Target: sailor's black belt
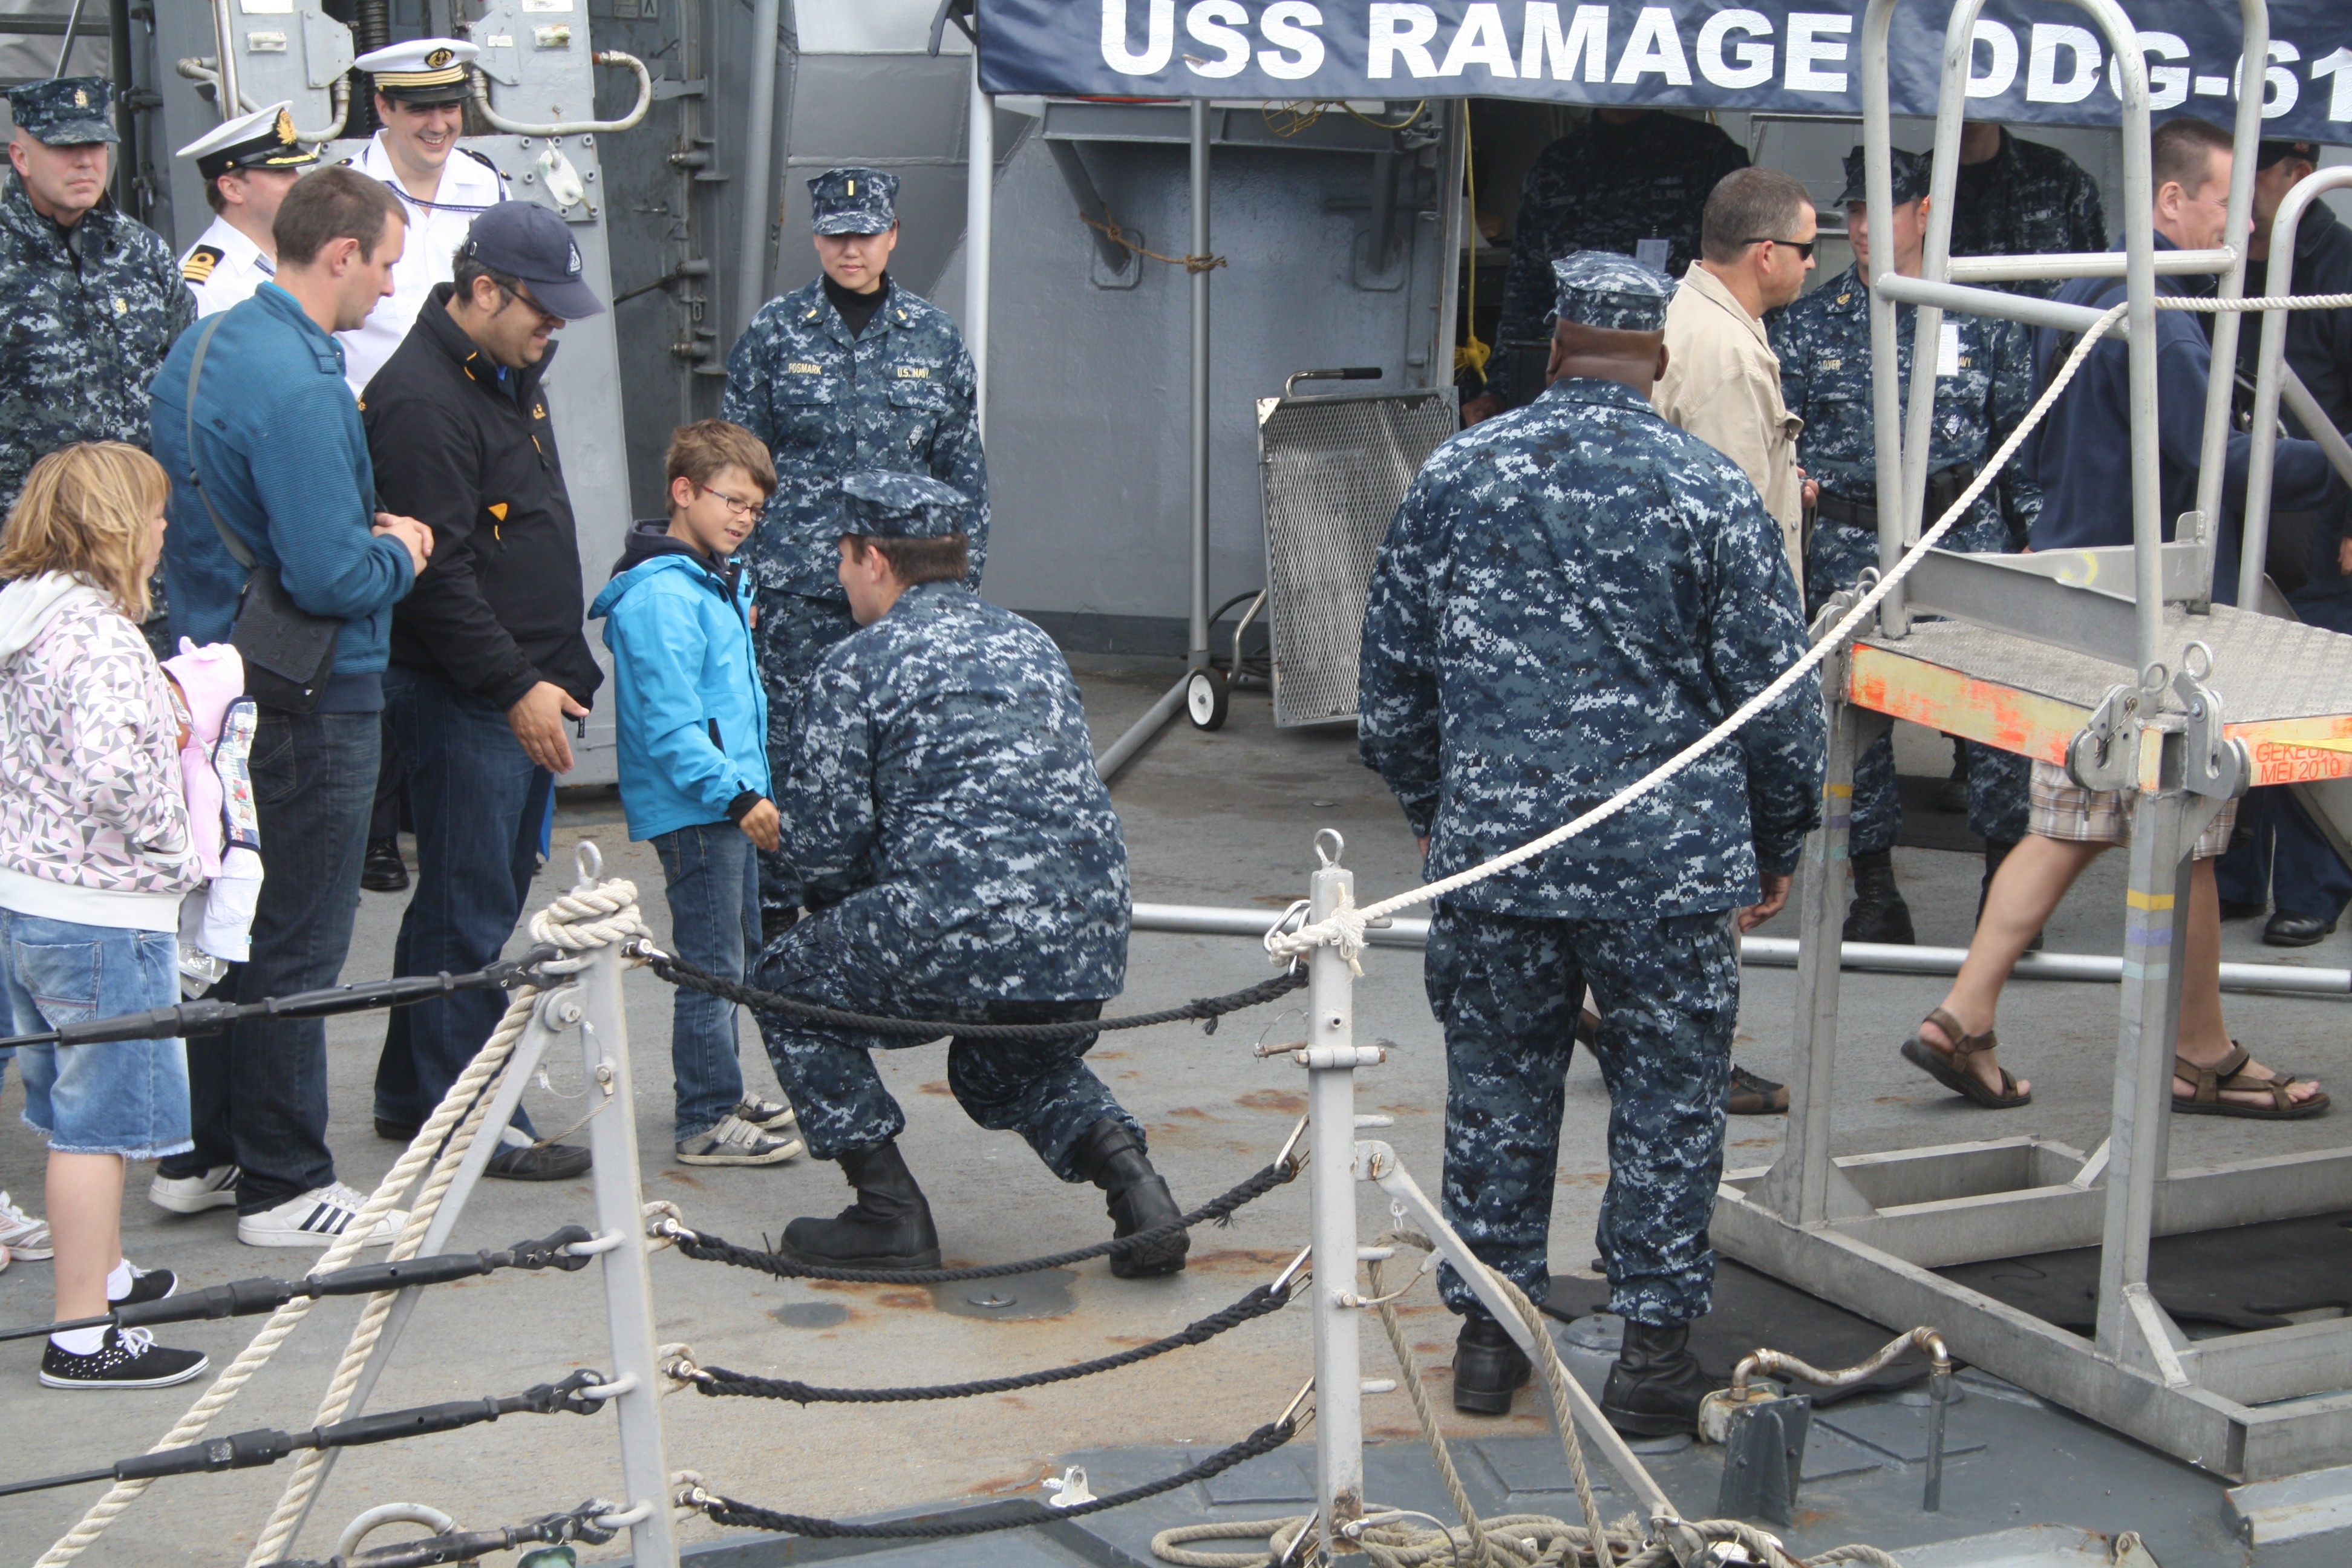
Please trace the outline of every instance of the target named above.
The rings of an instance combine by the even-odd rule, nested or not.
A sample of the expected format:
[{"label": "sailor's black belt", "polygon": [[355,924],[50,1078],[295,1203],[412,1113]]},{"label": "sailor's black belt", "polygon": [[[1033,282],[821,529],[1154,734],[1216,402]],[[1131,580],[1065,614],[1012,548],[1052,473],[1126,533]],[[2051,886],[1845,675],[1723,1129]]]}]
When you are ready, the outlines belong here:
[{"label": "sailor's black belt", "polygon": [[[1938,471],[1928,477],[1922,526],[1931,526],[1958,498],[1977,474],[1973,465],[1963,463]],[[1815,510],[1819,519],[1875,532],[1878,526],[1878,511],[1874,502],[1859,501],[1837,495],[1825,488],[1819,492]]]}]

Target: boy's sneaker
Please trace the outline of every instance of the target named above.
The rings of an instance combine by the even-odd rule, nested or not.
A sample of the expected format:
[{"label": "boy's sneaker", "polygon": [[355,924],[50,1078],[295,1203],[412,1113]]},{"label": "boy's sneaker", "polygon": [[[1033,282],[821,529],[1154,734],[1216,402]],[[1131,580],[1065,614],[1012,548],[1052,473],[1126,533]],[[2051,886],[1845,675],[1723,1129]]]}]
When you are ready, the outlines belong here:
[{"label": "boy's sneaker", "polygon": [[754,1166],[779,1163],[804,1152],[804,1143],[798,1138],[777,1138],[732,1113],[710,1129],[677,1145],[677,1159],[684,1164]]},{"label": "boy's sneaker", "polygon": [[764,1131],[776,1131],[793,1126],[796,1121],[795,1113],[790,1104],[766,1100],[759,1096],[748,1092],[731,1113],[738,1119]]},{"label": "boy's sneaker", "polygon": [[152,1181],[148,1194],[152,1204],[169,1211],[183,1214],[194,1214],[216,1207],[234,1207],[237,1202],[236,1186],[242,1173],[236,1164],[211,1167],[199,1174],[173,1179],[160,1173]]},{"label": "boy's sneaker", "polygon": [[190,1380],[206,1370],[209,1359],[201,1352],[169,1349],[156,1345],[150,1331],[138,1328],[121,1330],[109,1328],[100,1350],[89,1354],[74,1354],[51,1342],[47,1345],[38,1375],[42,1385],[61,1389],[148,1389],[166,1387]]},{"label": "boy's sneaker", "polygon": [[175,1294],[177,1283],[175,1272],[167,1268],[145,1269],[126,1263],[132,1276],[130,1290],[121,1297],[109,1297],[110,1308],[117,1308],[163,1300]]},{"label": "boy's sneaker", "polygon": [[28,1261],[48,1259],[54,1256],[47,1222],[26,1213],[14,1204],[5,1191],[0,1191],[0,1244],[13,1258]]},{"label": "boy's sneaker", "polygon": [[[352,1225],[366,1202],[365,1195],[339,1182],[296,1196],[270,1209],[238,1217],[237,1237],[242,1244],[266,1247],[325,1247],[334,1243]],[[379,1218],[363,1244],[369,1246],[387,1245],[395,1239],[408,1219],[407,1211],[391,1210]]]}]

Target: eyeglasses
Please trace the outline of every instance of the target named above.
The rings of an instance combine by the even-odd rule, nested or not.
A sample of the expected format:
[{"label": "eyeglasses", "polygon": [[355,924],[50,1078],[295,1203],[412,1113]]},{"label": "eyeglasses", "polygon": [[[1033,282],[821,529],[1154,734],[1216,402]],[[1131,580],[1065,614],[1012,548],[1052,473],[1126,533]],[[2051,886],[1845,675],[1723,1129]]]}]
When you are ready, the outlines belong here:
[{"label": "eyeglasses", "polygon": [[706,494],[716,496],[725,503],[731,514],[756,522],[763,517],[766,508],[766,501],[751,501],[738,499],[707,485],[701,485],[697,488]]},{"label": "eyeglasses", "polygon": [[1743,245],[1768,244],[1782,246],[1796,250],[1802,260],[1810,260],[1812,257],[1817,241],[1800,241],[1765,237],[1744,239]]},{"label": "eyeglasses", "polygon": [[499,286],[501,294],[510,300],[520,303],[538,317],[541,325],[551,330],[566,325],[566,319],[550,312],[530,295],[520,289],[511,289],[502,284]]}]

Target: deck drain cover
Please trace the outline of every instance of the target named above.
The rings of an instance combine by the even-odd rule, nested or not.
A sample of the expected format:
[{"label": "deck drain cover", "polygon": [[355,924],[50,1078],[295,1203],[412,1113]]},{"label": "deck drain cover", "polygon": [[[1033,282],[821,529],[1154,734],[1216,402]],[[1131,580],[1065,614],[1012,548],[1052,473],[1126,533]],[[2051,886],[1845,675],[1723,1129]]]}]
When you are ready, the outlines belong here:
[{"label": "deck drain cover", "polygon": [[835,1327],[846,1321],[849,1316],[849,1308],[838,1302],[810,1301],[793,1303],[774,1310],[771,1315],[785,1326],[798,1329],[817,1330]]},{"label": "deck drain cover", "polygon": [[1068,1314],[1076,1305],[1072,1288],[1077,1275],[1071,1270],[1049,1270],[1001,1280],[940,1285],[930,1288],[936,1308],[960,1316],[997,1321],[1027,1321],[1055,1318]]}]

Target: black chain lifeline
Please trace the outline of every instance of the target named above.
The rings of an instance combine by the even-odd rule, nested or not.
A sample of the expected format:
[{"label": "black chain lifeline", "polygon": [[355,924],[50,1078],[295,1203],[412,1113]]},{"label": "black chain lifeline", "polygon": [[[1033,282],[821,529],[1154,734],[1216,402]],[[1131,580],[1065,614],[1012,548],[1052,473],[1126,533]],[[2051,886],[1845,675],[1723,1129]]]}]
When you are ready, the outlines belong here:
[{"label": "black chain lifeline", "polygon": [[865,1524],[773,1511],[721,1496],[710,1496],[689,1503],[719,1525],[780,1531],[809,1539],[956,1539],[1087,1516],[1157,1496],[1213,1477],[1245,1461],[1279,1448],[1297,1433],[1297,1422],[1286,1418],[1261,1427],[1235,1445],[1212,1455],[1181,1473],[1071,1507],[1049,1507],[1028,1499],[1025,1511],[1010,1509],[978,1519],[916,1520]]},{"label": "black chain lifeline", "polygon": [[656,1226],[654,1234],[672,1239],[679,1252],[693,1259],[723,1263],[786,1279],[819,1279],[852,1283],[920,1285],[957,1283],[1013,1277],[1060,1268],[1116,1253],[1150,1247],[1206,1221],[1227,1222],[1234,1210],[1295,1179],[1301,1165],[1293,1158],[1264,1168],[1215,1199],[1166,1225],[1057,1254],[1020,1261],[958,1268],[913,1270],[836,1268],[802,1263],[784,1255],[746,1247],[667,1221]]},{"label": "black chain lifeline", "polygon": [[1070,1381],[1134,1364],[1179,1348],[1201,1344],[1233,1328],[1281,1310],[1290,1300],[1289,1289],[1259,1285],[1234,1302],[1162,1339],[1105,1357],[1026,1373],[953,1384],[885,1388],[840,1388],[814,1385],[795,1380],[762,1378],[718,1367],[698,1367],[688,1375],[702,1394],[713,1397],[751,1397],[786,1400],[797,1403],[873,1404],[956,1399],[1012,1392]]},{"label": "black chain lifeline", "polygon": [[975,1040],[1055,1041],[1181,1022],[1199,1021],[1213,1034],[1221,1016],[1268,1003],[1307,984],[1306,973],[1287,972],[1247,989],[1216,997],[1192,1000],[1170,1009],[1117,1017],[1028,1024],[893,1017],[842,1010],[719,978],[678,957],[638,944],[633,949],[656,976],[677,986],[720,998],[752,1010],[826,1023],[864,1033],[890,1035],[927,1040],[952,1035]]}]

